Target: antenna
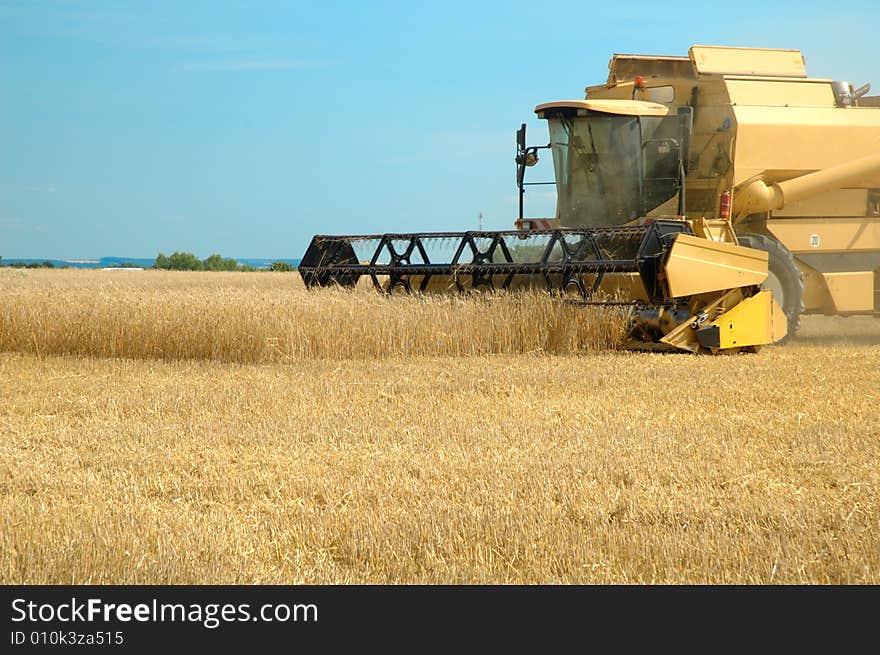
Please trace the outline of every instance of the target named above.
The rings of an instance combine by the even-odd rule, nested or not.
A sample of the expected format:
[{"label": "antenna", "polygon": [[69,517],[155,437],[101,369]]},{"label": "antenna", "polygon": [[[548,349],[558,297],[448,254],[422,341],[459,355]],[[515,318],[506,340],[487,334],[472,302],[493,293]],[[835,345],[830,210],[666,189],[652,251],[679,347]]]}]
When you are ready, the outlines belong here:
[{"label": "antenna", "polygon": [[478,226],[479,231],[483,231],[483,216],[482,212],[479,212],[478,217]]}]

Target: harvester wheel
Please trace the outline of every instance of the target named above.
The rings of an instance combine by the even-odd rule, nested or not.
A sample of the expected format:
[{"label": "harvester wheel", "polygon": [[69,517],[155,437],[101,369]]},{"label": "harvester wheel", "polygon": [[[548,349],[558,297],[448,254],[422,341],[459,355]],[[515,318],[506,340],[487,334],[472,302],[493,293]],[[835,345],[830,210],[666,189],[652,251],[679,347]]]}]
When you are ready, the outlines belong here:
[{"label": "harvester wheel", "polygon": [[771,290],[776,301],[782,308],[787,318],[788,324],[788,334],[781,342],[782,344],[795,334],[799,326],[800,315],[804,311],[803,296],[804,290],[803,275],[792,254],[785,246],[772,238],[761,234],[738,234],[737,238],[740,245],[764,251],[769,254],[769,275],[762,288]]}]

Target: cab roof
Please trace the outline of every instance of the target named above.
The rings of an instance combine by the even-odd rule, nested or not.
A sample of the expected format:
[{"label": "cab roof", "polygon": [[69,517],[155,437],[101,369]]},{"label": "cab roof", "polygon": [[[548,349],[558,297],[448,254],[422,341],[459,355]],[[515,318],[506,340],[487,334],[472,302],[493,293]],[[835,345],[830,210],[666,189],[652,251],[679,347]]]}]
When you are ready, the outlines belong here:
[{"label": "cab roof", "polygon": [[541,119],[546,111],[554,109],[567,109],[582,110],[607,114],[637,116],[665,116],[671,113],[670,108],[662,104],[646,101],[614,99],[591,99],[587,100],[566,100],[544,103],[536,106],[535,111]]}]

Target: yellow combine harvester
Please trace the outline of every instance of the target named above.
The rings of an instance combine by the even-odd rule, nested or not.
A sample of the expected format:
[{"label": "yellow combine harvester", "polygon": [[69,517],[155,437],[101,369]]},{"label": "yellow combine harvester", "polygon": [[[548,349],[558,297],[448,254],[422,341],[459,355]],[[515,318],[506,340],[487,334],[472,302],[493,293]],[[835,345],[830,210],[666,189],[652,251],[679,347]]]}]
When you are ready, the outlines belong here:
[{"label": "yellow combine harvester", "polygon": [[[831,314],[880,314],[880,98],[865,97],[869,85],[856,90],[850,83],[808,78],[800,51],[693,46],[688,57],[614,55],[606,84],[587,87],[585,99],[540,104],[535,113],[548,121],[550,142],[543,146],[526,146],[524,125],[517,133],[517,174],[521,207],[515,230],[314,237],[299,267],[307,286],[353,285],[366,274],[382,292],[536,288],[579,295],[584,303],[628,306],[635,346],[705,352],[748,350],[780,340],[795,329],[803,311]],[[525,169],[536,163],[540,149],[552,151],[558,209],[555,218],[524,218]]]}]

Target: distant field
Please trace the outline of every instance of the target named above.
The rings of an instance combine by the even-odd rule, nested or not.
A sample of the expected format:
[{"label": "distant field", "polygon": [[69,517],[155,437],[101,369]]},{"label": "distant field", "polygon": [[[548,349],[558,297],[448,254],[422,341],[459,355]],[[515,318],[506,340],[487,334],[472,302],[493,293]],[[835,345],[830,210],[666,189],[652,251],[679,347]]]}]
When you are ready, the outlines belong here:
[{"label": "distant field", "polygon": [[379,298],[366,291],[306,293],[293,274],[0,270],[0,583],[484,583],[880,583],[880,319],[806,317],[798,339],[755,355],[704,357],[614,351],[621,327],[613,314],[561,306],[544,298],[435,299]]}]

